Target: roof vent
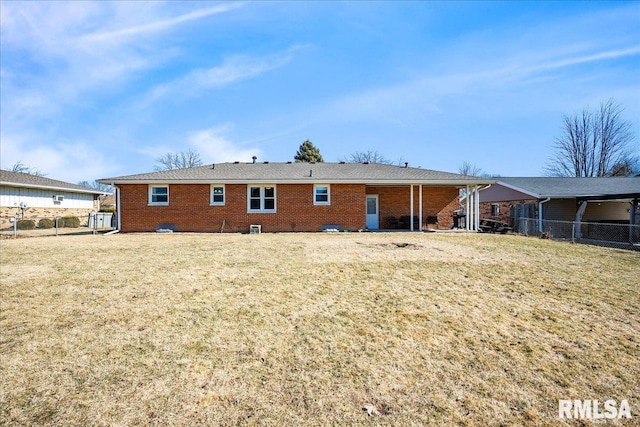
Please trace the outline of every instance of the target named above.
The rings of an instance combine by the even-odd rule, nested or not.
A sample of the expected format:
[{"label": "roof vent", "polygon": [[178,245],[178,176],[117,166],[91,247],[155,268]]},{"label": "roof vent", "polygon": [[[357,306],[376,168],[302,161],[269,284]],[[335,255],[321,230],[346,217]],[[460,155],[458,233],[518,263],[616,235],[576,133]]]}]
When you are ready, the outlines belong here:
[{"label": "roof vent", "polygon": [[213,163],[211,167],[212,170],[215,169],[215,163]]},{"label": "roof vent", "polygon": [[255,156],[252,156],[253,164],[255,164],[257,160],[257,156],[253,155]]},{"label": "roof vent", "polygon": [[264,164],[268,164],[270,162],[268,161],[264,161]]},{"label": "roof vent", "polygon": [[408,168],[408,162],[404,162],[405,166],[403,167]]},{"label": "roof vent", "polygon": [[313,177],[313,172],[311,168],[310,171],[309,177]]},{"label": "roof vent", "polygon": [[370,163],[368,161],[364,161],[363,164],[365,164],[365,165]]},{"label": "roof vent", "polygon": [[287,161],[287,164],[292,164],[292,161]]},{"label": "roof vent", "polygon": [[238,164],[241,162],[238,161],[234,161],[234,164]]},{"label": "roof vent", "polygon": [[341,164],[345,164],[347,162],[343,161],[338,162]]}]

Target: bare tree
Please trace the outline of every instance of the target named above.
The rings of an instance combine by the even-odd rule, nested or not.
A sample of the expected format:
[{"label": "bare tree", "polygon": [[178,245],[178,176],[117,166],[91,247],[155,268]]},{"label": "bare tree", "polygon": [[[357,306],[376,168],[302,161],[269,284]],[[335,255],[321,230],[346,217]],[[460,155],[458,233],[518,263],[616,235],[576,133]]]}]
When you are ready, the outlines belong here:
[{"label": "bare tree", "polygon": [[482,170],[481,168],[474,164],[472,164],[466,161],[465,161],[459,166],[458,170],[459,174],[467,176],[476,177],[480,177],[485,175]]},{"label": "bare tree", "polygon": [[102,191],[106,193],[110,193],[113,192],[113,187],[110,185],[104,184],[94,180],[94,181],[90,182],[85,180],[86,181],[82,181],[78,182],[78,185],[91,189],[99,191]]},{"label": "bare tree", "polygon": [[42,172],[38,169],[33,168],[22,163],[22,161],[17,161],[12,167],[11,171],[14,172],[20,173],[24,173],[36,176],[46,176],[46,174]]},{"label": "bare tree", "polygon": [[199,153],[192,149],[179,152],[170,152],[165,154],[157,159],[156,160],[157,164],[155,168],[156,171],[161,171],[194,167],[201,166],[203,163]]},{"label": "bare tree", "polygon": [[388,164],[392,164],[392,162],[386,158],[380,153],[374,150],[370,150],[366,151],[357,151],[353,152],[346,157],[338,160],[343,161],[349,163],[367,163]]},{"label": "bare tree", "polygon": [[611,176],[619,166],[632,161],[629,151],[634,138],[631,122],[624,120],[621,115],[623,108],[611,99],[601,103],[599,109],[592,111],[587,108],[578,114],[563,116],[562,135],[555,140],[555,152],[545,170],[548,175],[553,176],[597,177]]}]

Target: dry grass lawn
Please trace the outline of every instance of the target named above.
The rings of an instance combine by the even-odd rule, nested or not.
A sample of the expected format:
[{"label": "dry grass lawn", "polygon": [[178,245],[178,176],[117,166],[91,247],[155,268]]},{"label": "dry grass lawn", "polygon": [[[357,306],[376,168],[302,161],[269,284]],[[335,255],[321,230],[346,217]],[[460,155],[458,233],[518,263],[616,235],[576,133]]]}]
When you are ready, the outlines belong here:
[{"label": "dry grass lawn", "polygon": [[627,399],[631,406],[632,420],[606,421],[606,425],[636,425],[640,419],[640,253],[511,236],[401,233],[379,234],[274,234],[252,235],[161,234],[50,237],[1,241],[0,335],[0,425],[132,426],[141,425],[320,425],[547,426],[580,424],[558,419],[558,399]]}]

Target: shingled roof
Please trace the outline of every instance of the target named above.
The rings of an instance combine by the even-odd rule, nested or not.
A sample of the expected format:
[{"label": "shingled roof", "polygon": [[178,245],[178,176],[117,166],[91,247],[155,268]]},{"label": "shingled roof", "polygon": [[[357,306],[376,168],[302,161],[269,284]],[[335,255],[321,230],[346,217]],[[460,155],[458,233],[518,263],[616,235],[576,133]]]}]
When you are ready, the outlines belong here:
[{"label": "shingled roof", "polygon": [[99,182],[110,184],[157,183],[255,183],[259,182],[276,184],[281,183],[354,183],[377,184],[413,184],[450,185],[473,185],[494,183],[496,179],[482,179],[451,173],[418,168],[379,164],[345,163],[225,163],[196,167],[100,179]]},{"label": "shingled roof", "polygon": [[0,170],[0,185],[14,187],[35,188],[61,191],[77,193],[98,194],[98,195],[105,194],[104,192],[73,184],[41,176],[24,173]]},{"label": "shingled roof", "polygon": [[635,178],[615,177],[611,178],[603,177],[530,177],[501,177],[497,179],[499,184],[504,184],[505,186],[518,191],[523,190],[536,198],[586,198],[612,196],[621,195],[631,197],[640,197],[640,178],[634,177]]}]

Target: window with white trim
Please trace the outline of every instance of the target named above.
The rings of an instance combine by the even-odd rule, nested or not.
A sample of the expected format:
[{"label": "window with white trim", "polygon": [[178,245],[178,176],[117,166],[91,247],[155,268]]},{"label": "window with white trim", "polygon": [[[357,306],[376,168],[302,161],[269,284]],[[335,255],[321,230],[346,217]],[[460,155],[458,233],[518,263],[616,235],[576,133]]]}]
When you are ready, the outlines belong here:
[{"label": "window with white trim", "polygon": [[149,205],[169,205],[169,185],[149,185]]},{"label": "window with white trim", "polygon": [[495,204],[491,204],[491,216],[495,217],[498,216],[499,216],[499,210],[500,206],[501,205],[493,203]]},{"label": "window with white trim", "polygon": [[211,185],[210,204],[216,206],[221,206],[225,205],[225,189],[224,185]]},{"label": "window with white trim", "polygon": [[314,205],[330,205],[330,185],[314,185]]},{"label": "window with white trim", "polygon": [[248,212],[276,212],[276,190],[275,186],[248,186]]}]

